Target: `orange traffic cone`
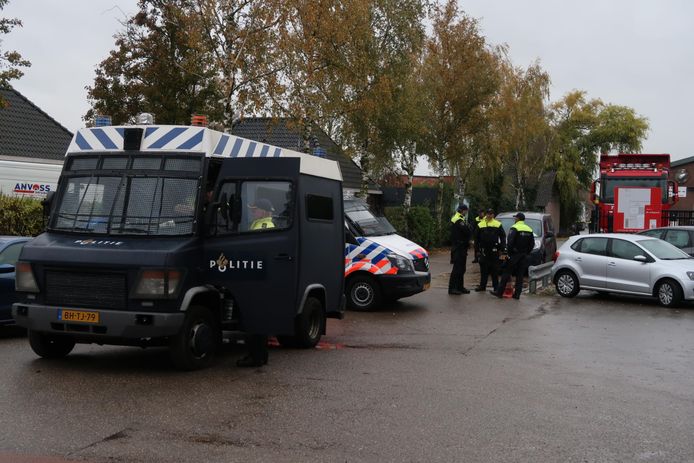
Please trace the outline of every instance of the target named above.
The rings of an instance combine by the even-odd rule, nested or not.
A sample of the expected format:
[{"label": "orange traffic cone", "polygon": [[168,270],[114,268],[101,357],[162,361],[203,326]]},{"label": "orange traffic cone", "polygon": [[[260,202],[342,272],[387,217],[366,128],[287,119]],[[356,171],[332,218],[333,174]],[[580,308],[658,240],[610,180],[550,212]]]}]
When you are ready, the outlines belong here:
[{"label": "orange traffic cone", "polygon": [[511,283],[507,283],[506,287],[504,288],[503,297],[504,298],[512,298],[514,292],[514,288]]}]

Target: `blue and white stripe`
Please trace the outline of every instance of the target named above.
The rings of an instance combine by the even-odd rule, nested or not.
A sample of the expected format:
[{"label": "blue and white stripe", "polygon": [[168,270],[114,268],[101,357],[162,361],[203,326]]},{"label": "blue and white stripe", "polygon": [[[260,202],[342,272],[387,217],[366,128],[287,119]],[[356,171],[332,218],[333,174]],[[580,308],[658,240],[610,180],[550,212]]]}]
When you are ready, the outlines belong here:
[{"label": "blue and white stripe", "polygon": [[238,158],[249,157],[280,157],[282,152],[281,148],[234,136],[227,134],[223,134],[217,143],[212,153],[215,156]]},{"label": "blue and white stripe", "polygon": [[[203,152],[207,155],[236,158],[281,157],[283,150],[282,148],[261,143],[227,134],[211,131],[201,127],[171,126],[145,126],[141,147],[141,151],[186,151]],[[81,129],[76,133],[67,152],[102,151],[118,151],[123,150],[125,127],[100,127]]]}]

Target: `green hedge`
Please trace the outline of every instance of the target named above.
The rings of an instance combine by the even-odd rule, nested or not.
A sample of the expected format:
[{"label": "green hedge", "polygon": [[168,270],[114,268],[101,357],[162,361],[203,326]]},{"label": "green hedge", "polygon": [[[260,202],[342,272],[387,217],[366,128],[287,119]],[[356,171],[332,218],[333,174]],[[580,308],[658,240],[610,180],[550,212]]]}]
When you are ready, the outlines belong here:
[{"label": "green hedge", "polygon": [[0,235],[23,236],[35,236],[41,233],[44,229],[43,214],[43,209],[39,200],[25,197],[11,197],[0,194]]},{"label": "green hedge", "polygon": [[425,248],[439,245],[436,235],[436,223],[428,207],[420,206],[412,206],[407,217],[404,216],[403,207],[385,207],[385,213],[386,217],[395,228],[399,234],[407,238]]}]

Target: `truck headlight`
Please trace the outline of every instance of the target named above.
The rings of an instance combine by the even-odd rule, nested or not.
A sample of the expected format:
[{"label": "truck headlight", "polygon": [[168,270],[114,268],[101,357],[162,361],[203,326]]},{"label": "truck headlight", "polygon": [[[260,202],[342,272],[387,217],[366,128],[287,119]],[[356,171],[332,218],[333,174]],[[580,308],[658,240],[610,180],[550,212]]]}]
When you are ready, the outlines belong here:
[{"label": "truck headlight", "polygon": [[688,277],[689,277],[690,280],[694,280],[694,272],[690,271],[686,272]]},{"label": "truck headlight", "polygon": [[413,272],[414,268],[411,260],[397,254],[390,254],[387,256],[392,266],[397,267],[398,271],[407,272]]},{"label": "truck headlight", "polygon": [[135,292],[133,297],[146,298],[152,298],[175,297],[177,293],[179,285],[182,279],[182,272],[179,270],[165,269],[147,269],[140,272]]},{"label": "truck headlight", "polygon": [[26,262],[17,262],[15,268],[15,287],[17,292],[29,292],[38,293],[39,289],[30,263]]}]

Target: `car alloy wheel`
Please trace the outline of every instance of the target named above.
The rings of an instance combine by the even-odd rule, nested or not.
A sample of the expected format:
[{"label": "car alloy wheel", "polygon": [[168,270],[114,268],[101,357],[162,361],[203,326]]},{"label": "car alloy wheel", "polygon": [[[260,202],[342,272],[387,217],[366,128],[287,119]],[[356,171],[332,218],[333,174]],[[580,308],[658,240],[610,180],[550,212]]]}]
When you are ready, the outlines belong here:
[{"label": "car alloy wheel", "polygon": [[658,296],[660,301],[663,305],[667,306],[671,304],[674,297],[674,291],[671,285],[667,283],[662,283],[658,291]]},{"label": "car alloy wheel", "polygon": [[575,286],[575,282],[573,278],[570,274],[561,274],[557,281],[557,288],[561,295],[567,295],[571,294],[574,290]]}]

